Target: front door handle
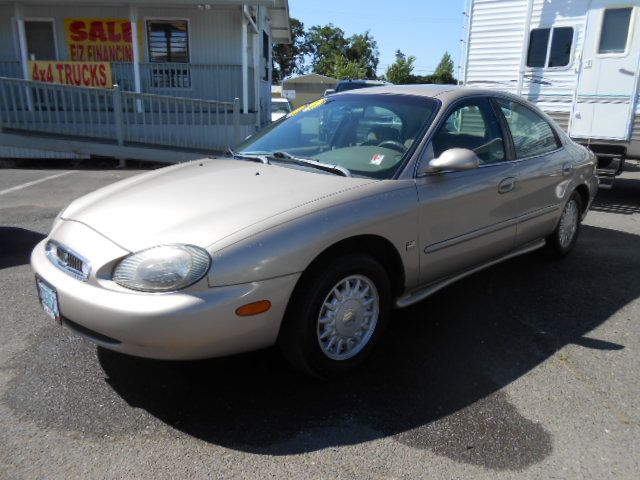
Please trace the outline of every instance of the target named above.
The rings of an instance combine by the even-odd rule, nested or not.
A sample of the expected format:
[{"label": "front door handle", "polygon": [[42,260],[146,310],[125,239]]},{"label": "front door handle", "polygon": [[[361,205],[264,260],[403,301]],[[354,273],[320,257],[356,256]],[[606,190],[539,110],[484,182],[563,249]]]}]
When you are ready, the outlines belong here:
[{"label": "front door handle", "polygon": [[514,189],[516,180],[514,177],[509,177],[504,179],[499,183],[498,188],[498,193],[502,194],[510,192]]}]

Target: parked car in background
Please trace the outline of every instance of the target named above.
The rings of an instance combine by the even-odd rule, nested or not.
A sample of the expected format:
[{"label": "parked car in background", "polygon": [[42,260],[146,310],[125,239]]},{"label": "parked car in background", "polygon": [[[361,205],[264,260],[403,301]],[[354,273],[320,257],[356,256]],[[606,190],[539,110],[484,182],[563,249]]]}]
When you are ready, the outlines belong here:
[{"label": "parked car in background", "polygon": [[281,118],[290,113],[292,109],[289,100],[285,98],[272,98],[271,103],[271,121],[273,122]]},{"label": "parked car in background", "polygon": [[359,89],[379,86],[390,85],[390,83],[384,81],[363,79],[356,79],[352,80],[343,80],[339,82],[334,89],[327,89],[325,92],[325,96],[335,93],[345,92],[346,91]]},{"label": "parked car in background", "polygon": [[354,369],[367,357],[382,336],[392,308],[412,305],[456,280],[504,260],[544,247],[557,256],[567,255],[576,243],[581,223],[598,189],[595,154],[572,141],[549,117],[520,97],[495,91],[443,86],[389,86],[336,94],[310,103],[244,141],[229,158],[203,159],[150,172],[113,184],[75,201],[59,214],[48,237],[37,245],[31,257],[43,308],[50,316],[100,346],[128,354],[161,359],[192,359],[233,354],[277,344],[293,365],[317,377],[332,378]]}]

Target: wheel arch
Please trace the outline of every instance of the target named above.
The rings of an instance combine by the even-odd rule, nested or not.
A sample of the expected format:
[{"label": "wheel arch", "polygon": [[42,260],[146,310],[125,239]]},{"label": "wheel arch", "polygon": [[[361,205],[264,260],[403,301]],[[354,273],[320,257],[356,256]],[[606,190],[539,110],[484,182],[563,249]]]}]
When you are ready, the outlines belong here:
[{"label": "wheel arch", "polygon": [[328,262],[336,258],[350,254],[362,254],[370,256],[379,262],[387,272],[394,297],[400,295],[405,290],[405,269],[400,255],[393,243],[384,237],[373,234],[362,234],[343,239],[326,248],[314,258],[304,271],[297,283],[296,289],[310,276]]},{"label": "wheel arch", "polygon": [[582,212],[583,214],[586,210],[589,204],[590,195],[589,188],[584,184],[580,184],[573,190],[575,191],[580,195],[582,202]]}]

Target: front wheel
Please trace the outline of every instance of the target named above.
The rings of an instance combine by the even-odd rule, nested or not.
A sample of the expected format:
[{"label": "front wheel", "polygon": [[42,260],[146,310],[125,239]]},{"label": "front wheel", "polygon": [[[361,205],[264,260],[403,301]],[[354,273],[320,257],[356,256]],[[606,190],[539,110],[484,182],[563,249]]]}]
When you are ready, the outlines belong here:
[{"label": "front wheel", "polygon": [[313,376],[324,379],[334,378],[349,372],[363,362],[379,339],[389,315],[391,299],[389,280],[383,267],[371,257],[360,255],[350,255],[338,259],[322,270],[309,273],[296,290],[284,320],[278,343],[286,358],[297,368]]},{"label": "front wheel", "polygon": [[572,250],[577,240],[580,228],[583,208],[582,203],[582,198],[577,192],[573,192],[566,204],[562,212],[558,225],[554,231],[546,240],[547,250],[557,257],[564,257]]}]

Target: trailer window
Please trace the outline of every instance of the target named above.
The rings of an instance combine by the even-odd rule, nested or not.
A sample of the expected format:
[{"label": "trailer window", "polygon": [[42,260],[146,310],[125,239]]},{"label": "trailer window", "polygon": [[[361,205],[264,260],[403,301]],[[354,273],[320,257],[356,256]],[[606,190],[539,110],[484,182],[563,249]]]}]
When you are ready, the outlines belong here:
[{"label": "trailer window", "polygon": [[574,34],[574,31],[572,27],[561,27],[559,28],[554,28],[549,54],[548,67],[560,67],[568,65],[570,61],[572,43]]},{"label": "trailer window", "polygon": [[527,61],[527,66],[534,68],[543,68],[562,67],[567,66],[570,62],[574,31],[572,27],[556,27],[552,28],[547,28],[533,29],[530,33],[530,37]]},{"label": "trailer window", "polygon": [[604,13],[600,37],[598,54],[610,54],[623,53],[626,51],[632,10],[632,7],[624,8],[606,9]]},{"label": "trailer window", "polygon": [[550,33],[549,27],[544,29],[535,29],[531,31],[530,36],[528,55],[527,66],[532,67],[544,67],[546,62],[546,58]]}]

